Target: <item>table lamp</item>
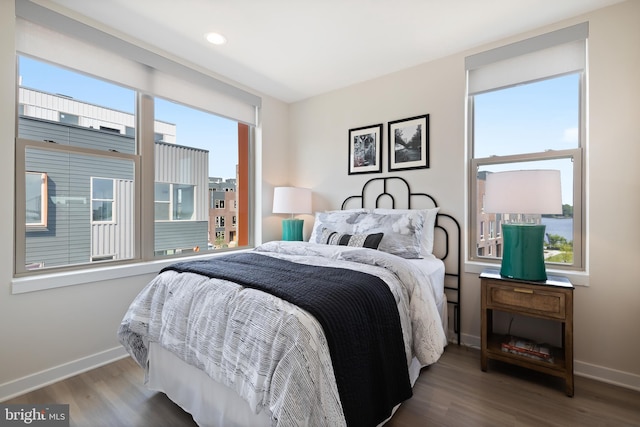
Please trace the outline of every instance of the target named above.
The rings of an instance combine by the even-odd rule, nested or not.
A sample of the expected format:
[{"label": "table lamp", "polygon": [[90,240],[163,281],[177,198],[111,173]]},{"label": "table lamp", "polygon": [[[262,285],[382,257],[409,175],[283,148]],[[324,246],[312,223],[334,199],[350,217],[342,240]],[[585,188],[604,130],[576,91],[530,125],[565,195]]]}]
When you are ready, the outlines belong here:
[{"label": "table lamp", "polygon": [[[562,208],[560,170],[519,170],[502,172],[488,173],[486,177],[484,203],[484,213],[519,214],[562,214]],[[532,281],[547,281],[544,257],[544,247],[545,225],[519,222],[502,224],[503,252],[500,274],[509,278]]]},{"label": "table lamp", "polygon": [[290,214],[292,217],[282,220],[282,240],[289,241],[303,241],[303,219],[294,219],[293,214],[311,214],[311,190],[307,188],[291,187],[277,187],[274,189],[273,214]]}]

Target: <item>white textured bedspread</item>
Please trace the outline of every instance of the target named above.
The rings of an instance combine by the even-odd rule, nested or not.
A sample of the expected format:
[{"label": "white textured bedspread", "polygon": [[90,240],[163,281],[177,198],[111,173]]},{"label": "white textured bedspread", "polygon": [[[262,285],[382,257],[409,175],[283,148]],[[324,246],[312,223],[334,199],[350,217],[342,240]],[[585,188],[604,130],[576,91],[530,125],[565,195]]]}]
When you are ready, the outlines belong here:
[{"label": "white textured bedspread", "polygon": [[[272,426],[312,425],[317,426],[339,426],[345,424],[326,339],[319,323],[304,310],[271,295],[223,280],[209,278],[195,274],[166,271],[158,276],[145,287],[131,304],[118,331],[119,340],[142,367],[146,367],[149,342],[156,342],[188,363],[204,371],[213,379],[233,389],[248,402],[254,413],[268,408],[272,415]],[[408,365],[414,355],[425,366],[438,360],[446,344],[446,338],[427,277],[409,262],[396,256],[374,250],[298,242],[270,242],[255,249],[256,253],[283,258],[295,262],[360,270],[380,277],[388,284],[397,302],[403,332]]]}]

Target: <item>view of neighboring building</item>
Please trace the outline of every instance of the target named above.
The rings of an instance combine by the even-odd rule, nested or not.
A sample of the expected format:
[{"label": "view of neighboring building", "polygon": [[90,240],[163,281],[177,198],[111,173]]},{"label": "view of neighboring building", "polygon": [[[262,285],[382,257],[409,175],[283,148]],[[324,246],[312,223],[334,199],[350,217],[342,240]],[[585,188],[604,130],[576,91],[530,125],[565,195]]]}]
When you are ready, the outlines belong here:
[{"label": "view of neighboring building", "polygon": [[[493,213],[484,213],[483,203],[478,203],[477,207],[478,211],[476,217],[478,218],[476,242],[477,242],[477,255],[481,257],[502,257],[502,237],[501,233],[502,215]],[[486,177],[487,171],[479,172],[477,182],[478,188],[477,192],[479,201],[484,201]]]},{"label": "view of neighboring building", "polygon": [[[26,156],[26,202],[27,206],[26,261],[29,269],[107,260],[128,259],[134,257],[133,237],[135,196],[134,191],[134,165],[131,161],[103,159],[42,149],[28,149]],[[174,165],[174,167],[155,167],[155,255],[191,252],[206,248],[232,246],[235,238],[236,179],[208,178],[208,150],[178,145],[176,139],[176,126],[167,122],[155,121],[155,165]],[[83,102],[60,95],[19,87],[19,133],[21,138],[124,153],[135,153],[135,117],[131,114]]]},{"label": "view of neighboring building", "polygon": [[237,246],[237,179],[226,179],[209,177],[209,234],[210,242],[214,248],[231,247]]}]

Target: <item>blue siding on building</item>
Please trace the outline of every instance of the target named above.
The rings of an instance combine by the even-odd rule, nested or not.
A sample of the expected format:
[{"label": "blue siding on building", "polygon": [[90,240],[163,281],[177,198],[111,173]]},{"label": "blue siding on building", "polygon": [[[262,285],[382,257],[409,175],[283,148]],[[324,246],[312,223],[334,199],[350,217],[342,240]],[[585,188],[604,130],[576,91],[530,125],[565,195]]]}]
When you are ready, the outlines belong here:
[{"label": "blue siding on building", "polygon": [[77,126],[28,117],[20,117],[18,133],[20,138],[29,139],[39,141],[53,141],[59,144],[103,150],[115,150],[122,153],[131,154],[135,154],[135,138],[122,134]]},{"label": "blue siding on building", "polygon": [[155,251],[158,252],[175,249],[192,249],[197,246],[203,251],[207,249],[208,245],[208,221],[177,221],[165,222],[161,221],[155,223]]},{"label": "blue siding on building", "polygon": [[[109,178],[134,181],[134,163],[129,160],[114,159],[98,156],[74,154],[30,147],[25,154],[27,171],[47,173],[48,180],[48,207],[47,230],[26,231],[26,264],[41,263],[46,267],[69,265],[91,262],[92,254],[91,177]],[[57,143],[103,150],[115,150],[125,153],[135,153],[135,140],[129,136],[27,117],[19,117],[19,137],[41,141],[52,140]],[[197,246],[205,250],[208,244],[208,223],[206,216],[204,221],[155,222],[155,247],[157,251],[181,249],[191,249]],[[191,161],[201,162],[201,153]],[[175,147],[183,151],[185,147]],[[183,162],[189,158],[182,157]]]},{"label": "blue siding on building", "polygon": [[131,161],[65,153],[29,148],[26,153],[26,170],[47,173],[48,179],[48,215],[46,231],[27,231],[26,236],[26,263],[43,263],[46,267],[84,263],[91,261],[91,177],[100,177],[133,180],[134,166]]}]

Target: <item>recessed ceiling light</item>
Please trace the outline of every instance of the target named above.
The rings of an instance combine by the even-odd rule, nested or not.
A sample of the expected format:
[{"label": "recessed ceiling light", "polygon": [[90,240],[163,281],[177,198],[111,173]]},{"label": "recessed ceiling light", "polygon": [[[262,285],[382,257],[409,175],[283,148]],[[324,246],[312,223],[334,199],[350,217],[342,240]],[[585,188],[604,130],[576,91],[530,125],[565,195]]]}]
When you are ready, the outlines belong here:
[{"label": "recessed ceiling light", "polygon": [[221,45],[226,43],[227,39],[221,34],[213,32],[206,34],[206,39],[211,43],[217,45]]}]

